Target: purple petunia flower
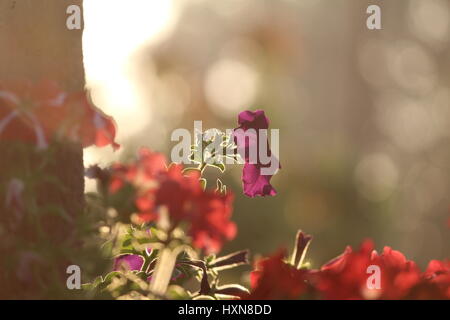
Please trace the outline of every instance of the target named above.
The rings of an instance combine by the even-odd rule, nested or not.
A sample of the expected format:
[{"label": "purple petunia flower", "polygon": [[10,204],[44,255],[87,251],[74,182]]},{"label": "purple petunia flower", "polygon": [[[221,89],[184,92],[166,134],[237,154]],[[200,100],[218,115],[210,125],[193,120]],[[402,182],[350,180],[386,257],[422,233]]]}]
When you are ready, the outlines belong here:
[{"label": "purple petunia flower", "polygon": [[233,135],[234,141],[237,146],[237,151],[245,162],[243,170],[242,178],[244,194],[250,197],[261,196],[272,196],[276,195],[276,191],[270,183],[271,178],[276,172],[281,167],[277,158],[272,153],[269,146],[267,130],[269,126],[269,120],[265,115],[263,110],[258,110],[254,111],[246,111],[239,113],[238,120],[239,127],[233,130]]},{"label": "purple petunia flower", "polygon": [[139,271],[144,263],[144,259],[140,255],[128,254],[124,254],[126,255],[121,255],[115,258],[113,270],[116,271],[120,271],[118,270],[124,269],[132,271]]}]

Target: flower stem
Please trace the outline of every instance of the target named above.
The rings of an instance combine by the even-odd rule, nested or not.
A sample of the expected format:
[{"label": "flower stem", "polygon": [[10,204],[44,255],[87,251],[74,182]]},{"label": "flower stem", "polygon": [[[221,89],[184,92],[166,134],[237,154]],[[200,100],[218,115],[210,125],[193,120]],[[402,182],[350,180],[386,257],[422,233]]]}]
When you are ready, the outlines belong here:
[{"label": "flower stem", "polygon": [[155,268],[154,275],[151,281],[150,288],[150,292],[156,295],[161,296],[165,295],[168,286],[175,266],[176,261],[177,253],[171,249],[166,247],[159,252],[159,256]]},{"label": "flower stem", "polygon": [[202,162],[198,167],[198,168],[200,171],[202,175],[205,168],[206,168],[207,164],[206,162]]}]

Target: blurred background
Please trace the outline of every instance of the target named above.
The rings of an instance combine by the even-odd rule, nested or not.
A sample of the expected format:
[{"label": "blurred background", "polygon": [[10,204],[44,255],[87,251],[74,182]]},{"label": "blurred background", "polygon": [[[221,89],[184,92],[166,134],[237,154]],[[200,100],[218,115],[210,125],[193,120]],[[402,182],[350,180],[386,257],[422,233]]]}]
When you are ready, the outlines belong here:
[{"label": "blurred background", "polygon": [[[373,238],[379,251],[387,245],[403,252],[423,268],[430,259],[450,257],[450,232],[446,222],[450,214],[450,2],[446,0],[408,0],[388,1],[370,0],[161,0],[157,1],[139,0],[115,1],[84,0],[85,28],[83,41],[84,61],[88,88],[96,105],[115,118],[118,125],[118,142],[122,144],[121,151],[91,148],[85,150],[85,165],[97,163],[104,165],[133,156],[141,145],[170,155],[170,133],[177,128],[193,129],[193,120],[202,120],[204,128],[235,128],[239,111],[262,108],[271,120],[271,127],[280,129],[280,158],[283,168],[272,180],[279,194],[275,197],[251,199],[242,195],[240,182],[241,166],[230,166],[223,180],[236,194],[233,219],[238,225],[238,237],[224,248],[224,253],[248,247],[254,255],[271,253],[280,247],[292,248],[296,231],[300,229],[315,236],[307,258],[315,268],[342,252],[346,245],[358,246],[364,238]],[[368,30],[366,9],[371,3],[381,6],[382,30]],[[86,190],[96,189],[92,181],[87,181]],[[217,173],[211,168],[211,178]]]}]

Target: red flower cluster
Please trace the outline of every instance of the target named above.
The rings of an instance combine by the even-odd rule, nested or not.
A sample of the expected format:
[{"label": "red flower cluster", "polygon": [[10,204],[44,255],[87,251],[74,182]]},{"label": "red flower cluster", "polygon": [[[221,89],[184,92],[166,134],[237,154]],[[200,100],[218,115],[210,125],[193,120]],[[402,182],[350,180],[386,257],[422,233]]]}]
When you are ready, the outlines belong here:
[{"label": "red flower cluster", "polygon": [[51,139],[63,138],[79,142],[85,147],[92,145],[100,147],[111,144],[115,149],[120,146],[114,142],[116,128],[112,119],[90,104],[84,92],[63,92],[56,83],[49,81],[42,81],[36,84],[27,81],[15,83],[0,83],[0,140],[22,141],[35,143],[39,149],[46,148]]},{"label": "red flower cluster", "polygon": [[203,190],[199,181],[199,172],[193,171],[189,174],[184,174],[182,166],[173,164],[167,168],[164,155],[142,148],[136,162],[128,165],[119,164],[113,165],[109,187],[109,192],[114,194],[127,184],[133,185],[136,190],[135,205],[139,212],[138,215],[141,221],[146,222],[154,221],[159,215],[162,210],[167,209],[173,226],[186,221],[189,225],[189,234],[193,239],[194,246],[205,250],[209,253],[219,251],[224,241],[233,239],[236,234],[236,225],[229,220],[232,213],[232,203],[233,197],[231,193],[223,194],[209,190]]},{"label": "red flower cluster", "polygon": [[[423,276],[424,281],[422,281],[422,285],[417,288],[420,289],[415,291],[417,297],[422,298],[421,292],[425,292],[424,298],[431,296],[436,298],[445,297],[450,300],[450,261],[447,260],[443,261],[435,260],[431,260]],[[419,290],[422,288],[423,290]]]},{"label": "red flower cluster", "polygon": [[[373,245],[371,241],[365,241],[362,245],[359,251],[353,251],[351,247],[347,247],[344,253],[340,256],[324,265],[320,270],[316,287],[325,299],[399,299],[406,298],[412,287],[420,281],[421,276],[420,271],[414,262],[407,260],[403,254],[398,251],[393,250],[389,247],[385,247],[381,256],[373,249]],[[368,284],[368,280],[372,273],[368,271],[369,266],[375,266],[379,267],[381,279],[380,284],[380,288],[371,289]]]},{"label": "red flower cluster", "polygon": [[[327,263],[317,270],[298,269],[284,261],[284,254],[278,253],[268,259],[258,262],[256,271],[252,272],[251,279],[252,293],[246,298],[255,299],[293,299],[301,297],[314,297],[337,300],[362,299],[450,299],[450,262],[434,260],[430,262],[426,271],[422,273],[413,261],[408,261],[401,252],[385,247],[380,255],[373,248],[372,241],[365,241],[357,252],[348,246],[343,254]],[[371,266],[379,269],[380,282],[378,287],[371,287],[369,283],[373,274]]]},{"label": "red flower cluster", "polygon": [[261,260],[257,262],[255,271],[251,272],[250,279],[252,289],[251,294],[243,297],[243,298],[255,300],[273,300],[298,299],[307,292],[308,288],[307,280],[308,272],[307,270],[297,269],[284,261],[285,256],[285,252],[281,250],[273,256],[266,259]]}]

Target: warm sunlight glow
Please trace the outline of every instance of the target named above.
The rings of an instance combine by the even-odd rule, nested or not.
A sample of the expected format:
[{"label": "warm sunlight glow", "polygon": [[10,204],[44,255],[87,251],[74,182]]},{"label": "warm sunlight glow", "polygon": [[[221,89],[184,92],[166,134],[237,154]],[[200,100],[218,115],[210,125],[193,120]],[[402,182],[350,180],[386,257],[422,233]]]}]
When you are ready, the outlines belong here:
[{"label": "warm sunlight glow", "polygon": [[[168,34],[175,21],[173,0],[160,0],[156,1],[140,0],[129,0],[125,2],[116,0],[84,0],[84,15],[85,27],[83,37],[83,52],[87,87],[90,91],[94,104],[105,112],[114,117],[118,127],[117,141],[122,144],[129,138],[138,133],[152,122],[152,106],[142,98],[136,86],[136,62],[132,55],[145,45],[155,43]],[[94,148],[85,149],[85,165],[96,163],[105,164],[117,158],[120,152],[100,153]]]}]

